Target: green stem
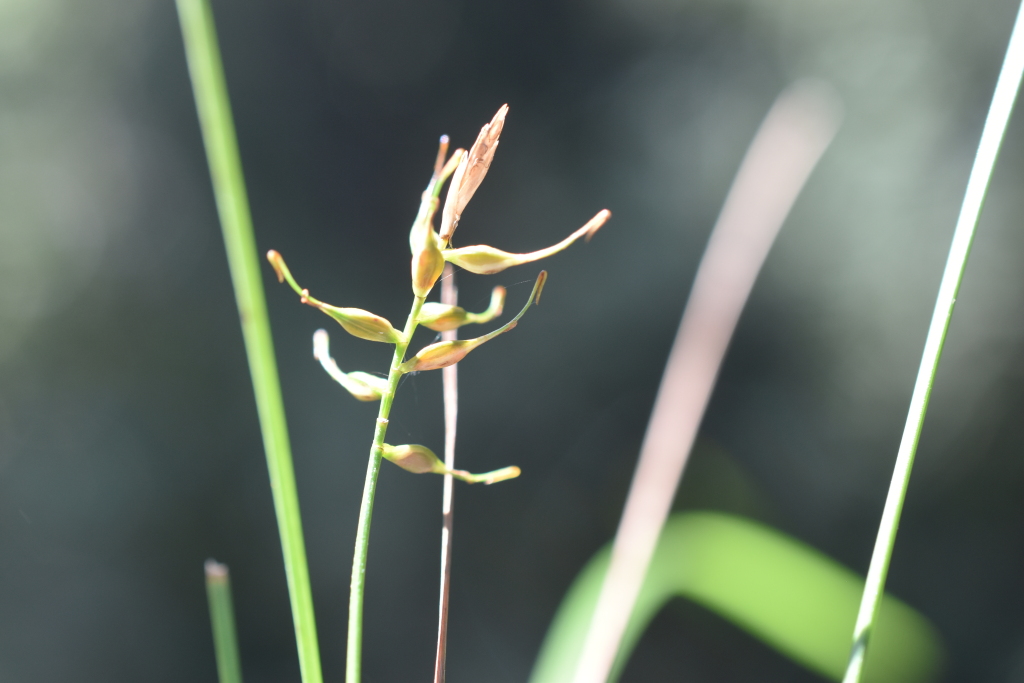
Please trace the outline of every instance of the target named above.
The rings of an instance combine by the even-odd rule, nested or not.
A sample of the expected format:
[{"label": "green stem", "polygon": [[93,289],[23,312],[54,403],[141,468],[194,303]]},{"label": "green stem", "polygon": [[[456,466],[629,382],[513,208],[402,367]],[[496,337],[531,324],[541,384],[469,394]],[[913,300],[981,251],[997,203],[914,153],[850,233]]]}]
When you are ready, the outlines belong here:
[{"label": "green stem", "polygon": [[843,683],[859,683],[884,587],[911,472],[934,380],[957,295],[970,251],[978,219],[1024,70],[1024,4],[1022,4],[1015,23],[980,140],[940,286],[910,404],[909,411],[871,560],[855,626],[852,650]]},{"label": "green stem", "polygon": [[415,297],[403,334],[404,341],[396,345],[388,379],[387,391],[381,398],[380,407],[371,448],[360,509],[352,568],[350,596],[346,666],[346,683],[359,683],[361,675],[362,621],[365,586],[365,578],[371,521],[377,483],[382,457],[389,416],[398,383],[403,373],[400,369],[412,337],[418,324],[417,319],[426,298]]},{"label": "green stem", "polygon": [[[371,521],[378,477],[390,412],[399,380],[404,373],[401,367],[416,328],[425,297],[415,297],[402,336],[402,341],[396,345],[389,373],[386,393],[382,395],[373,440],[371,447],[358,520],[350,587],[350,595],[346,658],[346,683],[359,683],[361,675],[362,626],[365,586],[365,578]],[[421,203],[413,226],[420,225],[421,221],[432,222],[441,188],[447,177],[443,170],[443,158],[447,150],[448,139],[445,135],[441,140],[441,145],[434,173],[421,198]]]},{"label": "green stem", "polygon": [[283,553],[302,679],[303,683],[323,683],[308,569],[296,485],[285,416],[255,241],[237,143],[209,0],[176,0],[197,108],[207,155],[241,323],[262,432]]},{"label": "green stem", "polygon": [[208,560],[205,564],[206,584],[218,673],[219,683],[242,683],[241,667],[237,641],[228,567],[213,560]]}]

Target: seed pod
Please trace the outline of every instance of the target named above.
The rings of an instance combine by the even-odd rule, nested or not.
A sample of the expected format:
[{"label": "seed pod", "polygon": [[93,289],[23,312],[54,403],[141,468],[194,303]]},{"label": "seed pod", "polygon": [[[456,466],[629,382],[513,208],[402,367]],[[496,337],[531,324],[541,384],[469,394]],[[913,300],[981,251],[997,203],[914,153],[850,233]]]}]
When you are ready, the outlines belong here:
[{"label": "seed pod", "polygon": [[508,110],[508,104],[501,107],[489,123],[483,126],[475,142],[456,170],[452,178],[442,215],[440,237],[442,244],[447,244],[458,224],[462,213],[486,174],[493,159]]},{"label": "seed pod", "polygon": [[358,400],[367,402],[379,400],[388,390],[388,384],[386,379],[363,372],[343,373],[329,353],[329,336],[326,330],[320,329],[315,332],[313,337],[314,349],[314,358],[318,360],[329,376],[341,385]]},{"label": "seed pod", "polygon": [[521,474],[521,470],[514,465],[490,472],[479,474],[474,474],[461,470],[447,470],[441,460],[426,446],[411,444],[396,446],[384,444],[382,453],[383,457],[408,471],[419,474],[423,473],[450,474],[454,477],[468,483],[478,483],[491,484],[517,477]]},{"label": "seed pod", "polygon": [[305,303],[309,303],[337,321],[345,330],[354,336],[367,340],[395,344],[400,343],[403,339],[402,333],[395,329],[387,319],[362,309],[352,308],[340,308],[312,300],[307,295]]},{"label": "seed pod", "polygon": [[435,331],[441,332],[459,328],[463,325],[468,324],[489,322],[502,313],[506,291],[504,287],[498,286],[493,289],[490,305],[487,310],[478,314],[469,312],[458,306],[430,302],[423,305],[418,319],[419,323]]},{"label": "seed pod", "polygon": [[610,210],[602,210],[583,226],[562,241],[548,248],[524,254],[514,254],[486,245],[480,245],[442,251],[445,260],[464,269],[477,274],[495,274],[510,267],[542,259],[562,251],[581,237],[586,236],[587,241],[611,216]]},{"label": "seed pod", "polygon": [[437,204],[437,199],[424,193],[419,214],[414,222],[410,235],[410,244],[412,252],[411,271],[413,292],[418,297],[426,297],[442,273],[444,266],[444,257],[438,245],[438,238],[432,226],[433,217]]},{"label": "seed pod", "polygon": [[445,474],[445,464],[426,446],[411,444],[396,446],[383,444],[383,457],[408,471],[415,473],[430,473]]},{"label": "seed pod", "polygon": [[396,344],[404,340],[403,335],[384,318],[362,309],[337,307],[321,302],[310,295],[308,289],[301,288],[294,279],[280,254],[274,250],[270,250],[267,255],[268,260],[274,268],[280,282],[287,281],[294,291],[299,294],[301,303],[317,308],[337,321],[347,331],[354,336],[368,340]]},{"label": "seed pod", "polygon": [[546,271],[541,271],[537,279],[530,297],[521,311],[510,321],[500,328],[478,338],[465,340],[445,341],[429,345],[420,350],[416,355],[402,364],[399,369],[404,373],[423,371],[443,368],[457,363],[470,352],[487,341],[514,328],[520,319],[533,303],[538,303],[547,275]]}]

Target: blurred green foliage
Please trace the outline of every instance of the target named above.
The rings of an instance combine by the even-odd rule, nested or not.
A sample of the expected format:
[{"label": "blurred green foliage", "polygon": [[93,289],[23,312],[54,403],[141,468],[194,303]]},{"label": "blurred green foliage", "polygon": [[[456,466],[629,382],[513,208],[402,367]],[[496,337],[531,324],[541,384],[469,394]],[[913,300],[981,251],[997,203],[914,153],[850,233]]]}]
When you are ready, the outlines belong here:
[{"label": "blurred green foliage", "polygon": [[[837,681],[841,679],[847,663],[850,639],[864,579],[816,550],[766,526],[736,516],[713,512],[676,513],[665,527],[611,677],[616,681],[648,624],[669,600],[682,595],[720,614],[810,670]],[[884,598],[866,667],[865,680],[874,683],[922,683],[936,679],[943,658],[939,635],[927,620],[906,604],[889,595]],[[567,594],[549,630],[531,678],[531,683],[555,683],[570,680],[608,564],[610,545],[601,549],[580,573]]]}]

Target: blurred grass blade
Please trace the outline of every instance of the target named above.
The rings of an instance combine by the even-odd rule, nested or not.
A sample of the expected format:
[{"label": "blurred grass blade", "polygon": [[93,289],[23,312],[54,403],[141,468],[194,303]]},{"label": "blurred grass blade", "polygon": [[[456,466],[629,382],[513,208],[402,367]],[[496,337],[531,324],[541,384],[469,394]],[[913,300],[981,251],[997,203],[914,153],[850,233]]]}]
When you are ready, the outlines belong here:
[{"label": "blurred grass blade", "polygon": [[186,54],[204,141],[247,353],[267,460],[284,559],[303,683],[322,683],[322,677],[306,555],[289,440],[255,241],[235,133],[211,10],[207,0],[176,0]]},{"label": "blurred grass blade", "polygon": [[577,683],[605,683],[671,505],[736,325],[772,244],[810,174],[835,135],[841,116],[839,103],[829,85],[813,81],[798,81],[784,90],[771,107],[749,147],[726,198],[703,255],[662,378],[613,545],[611,561],[574,675],[565,680]]},{"label": "blurred grass blade", "polygon": [[[616,681],[648,624],[670,599],[683,596],[719,614],[805,667],[831,680],[840,681],[847,662],[849,634],[854,623],[863,582],[855,573],[808,546],[766,526],[735,516],[710,511],[674,514],[665,525],[608,681]],[[938,635],[929,622],[898,599],[886,595],[881,607],[879,625],[867,664],[866,679],[872,683],[924,683],[935,679],[941,666],[942,650]],[[529,683],[564,683],[571,679],[609,562],[610,544],[597,553],[570,587],[550,627]]]},{"label": "blurred grass blade", "polygon": [[933,311],[888,494],[885,503],[853,635],[853,645],[843,683],[856,683],[861,680],[861,672],[869,642],[874,640],[873,625],[886,579],[902,510],[931,392],[956,299],[969,255],[979,216],[1024,71],[1024,2],[1019,9],[983,129]]},{"label": "blurred grass blade", "polygon": [[205,563],[206,585],[218,672],[219,683],[242,683],[241,668],[237,640],[228,567],[211,559]]}]

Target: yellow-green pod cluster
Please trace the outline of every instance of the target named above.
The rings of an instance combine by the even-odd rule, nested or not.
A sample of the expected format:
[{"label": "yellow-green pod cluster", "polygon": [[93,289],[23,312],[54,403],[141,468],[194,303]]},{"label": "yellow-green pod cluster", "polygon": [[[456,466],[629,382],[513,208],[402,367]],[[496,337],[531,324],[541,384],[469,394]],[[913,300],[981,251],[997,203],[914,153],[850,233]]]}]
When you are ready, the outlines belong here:
[{"label": "yellow-green pod cluster", "polygon": [[535,283],[531,296],[521,311],[510,321],[500,328],[475,339],[447,341],[435,343],[423,348],[414,356],[399,367],[403,373],[424,371],[443,368],[456,364],[470,352],[487,341],[514,328],[520,319],[533,303],[538,303],[547,275],[546,271],[541,271]]}]

